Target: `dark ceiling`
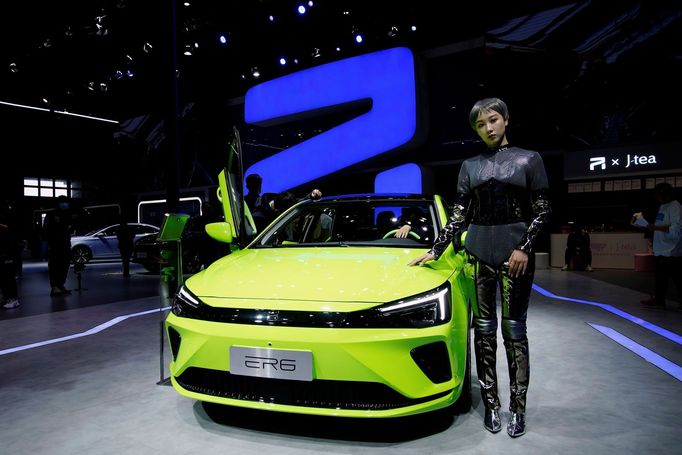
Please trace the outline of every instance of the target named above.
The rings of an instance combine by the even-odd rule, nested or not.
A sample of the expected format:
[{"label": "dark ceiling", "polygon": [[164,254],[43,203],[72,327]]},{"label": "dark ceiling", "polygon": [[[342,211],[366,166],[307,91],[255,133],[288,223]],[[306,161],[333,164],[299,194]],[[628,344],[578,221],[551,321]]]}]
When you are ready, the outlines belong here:
[{"label": "dark ceiling", "polygon": [[[483,11],[473,9],[462,2],[406,2],[345,0],[341,1],[319,0],[308,6],[307,1],[243,0],[232,1],[193,0],[186,2],[178,1],[176,10],[179,81],[182,98],[191,99],[204,95],[227,97],[242,96],[248,88],[258,82],[251,73],[257,67],[263,81],[296,70],[345,57],[398,45],[407,45],[418,51],[478,36],[512,18],[538,10],[535,2],[494,2]],[[170,37],[169,22],[173,1],[90,0],[59,2],[34,0],[27,2],[4,2],[0,30],[2,67],[0,73],[2,100],[49,107],[119,120],[149,112],[165,94],[158,90]],[[543,8],[568,3],[564,1],[543,1]],[[363,33],[364,41],[360,46],[354,41],[355,32]],[[296,12],[299,5],[308,7],[305,15]],[[283,56],[289,61],[285,68],[278,63]],[[183,56],[186,46],[191,47],[193,55]],[[227,41],[224,45],[218,40],[223,34]]]},{"label": "dark ceiling", "polygon": [[[431,127],[425,145],[404,157],[433,164],[470,155],[474,137],[465,123],[469,106],[480,96],[504,97],[512,107],[514,139],[542,150],[597,146],[602,143],[670,140],[676,138],[676,118],[668,113],[680,105],[682,66],[682,10],[678,1],[618,1],[469,2],[316,1],[312,3],[283,0],[249,0],[227,1],[194,0],[177,2],[177,68],[180,108],[186,110],[181,123],[183,164],[182,186],[211,184],[220,150],[233,123],[241,128],[248,161],[286,147],[334,123],[333,119],[269,129],[243,125],[241,98],[250,87],[262,81],[330,61],[396,46],[408,46],[424,59],[429,97]],[[93,0],[59,2],[35,1],[5,2],[0,23],[0,101],[115,120],[125,126],[0,104],[0,117],[7,148],[21,160],[16,172],[44,175],[56,173],[74,178],[85,174],[135,172],[143,179],[130,180],[139,190],[163,187],[162,130],[157,130],[171,95],[172,1]],[[116,164],[103,173],[101,157]],[[301,3],[309,8],[304,16],[296,11]],[[357,32],[364,34],[360,45],[354,39]],[[132,126],[124,121],[135,118],[141,120]],[[193,55],[183,55],[188,45]]]}]

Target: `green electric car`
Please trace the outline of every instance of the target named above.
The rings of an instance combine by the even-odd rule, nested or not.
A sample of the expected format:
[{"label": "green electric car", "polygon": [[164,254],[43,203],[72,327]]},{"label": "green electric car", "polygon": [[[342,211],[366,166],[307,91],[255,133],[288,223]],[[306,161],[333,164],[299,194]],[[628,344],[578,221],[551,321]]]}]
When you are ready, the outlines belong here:
[{"label": "green electric car", "polygon": [[[428,250],[447,218],[447,207],[439,196],[366,194],[331,197],[299,202],[241,248],[187,279],[178,292],[165,323],[172,356],[170,367],[172,385],[181,395],[202,401],[263,410],[331,416],[362,417],[400,417],[446,408],[465,413],[471,406],[470,351],[469,347],[470,307],[473,287],[466,257],[450,248],[437,260],[422,266],[407,266],[410,261]],[[219,178],[226,221],[207,225],[210,236],[228,243],[248,237],[239,196],[234,194],[238,174],[223,172]],[[406,238],[395,237],[404,225],[410,225]]]}]

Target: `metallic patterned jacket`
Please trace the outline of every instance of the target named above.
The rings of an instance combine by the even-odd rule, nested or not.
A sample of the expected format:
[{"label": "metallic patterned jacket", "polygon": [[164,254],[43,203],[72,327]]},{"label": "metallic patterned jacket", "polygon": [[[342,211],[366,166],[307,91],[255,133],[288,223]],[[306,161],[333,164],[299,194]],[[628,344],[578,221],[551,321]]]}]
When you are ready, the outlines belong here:
[{"label": "metallic patterned jacket", "polygon": [[449,222],[441,231],[430,253],[438,258],[453,240],[457,249],[463,247],[459,241],[462,232],[467,231],[464,248],[477,259],[494,267],[498,267],[507,261],[515,248],[530,254],[534,251],[534,244],[542,228],[548,223],[551,210],[547,196],[548,182],[542,158],[537,152],[507,145],[466,160],[462,164],[458,179],[457,196]]}]

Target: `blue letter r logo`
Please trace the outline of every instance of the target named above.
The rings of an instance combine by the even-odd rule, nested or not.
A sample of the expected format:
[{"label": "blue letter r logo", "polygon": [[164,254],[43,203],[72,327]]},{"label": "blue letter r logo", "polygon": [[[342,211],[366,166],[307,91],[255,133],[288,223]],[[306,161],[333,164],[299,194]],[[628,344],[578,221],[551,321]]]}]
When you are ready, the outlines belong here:
[{"label": "blue letter r logo", "polygon": [[252,165],[245,174],[257,173],[263,177],[263,192],[278,192],[296,187],[394,149],[410,142],[415,135],[417,128],[415,64],[412,52],[405,47],[386,50],[350,58],[308,69],[254,86],[245,94],[245,122],[263,126],[268,126],[311,117],[323,112],[338,110],[349,103],[372,102],[369,111],[314,137]]}]

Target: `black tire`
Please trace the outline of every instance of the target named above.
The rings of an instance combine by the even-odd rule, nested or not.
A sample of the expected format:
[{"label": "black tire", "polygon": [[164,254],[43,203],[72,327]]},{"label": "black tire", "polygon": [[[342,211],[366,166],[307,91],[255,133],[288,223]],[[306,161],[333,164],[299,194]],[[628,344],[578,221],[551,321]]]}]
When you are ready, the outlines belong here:
[{"label": "black tire", "polygon": [[160,273],[160,269],[159,264],[155,263],[142,263],[141,265],[149,272],[153,274],[158,274]]},{"label": "black tire", "polygon": [[197,253],[191,252],[186,252],[183,256],[183,272],[187,274],[194,274],[200,271],[203,266],[202,261],[200,257]]},{"label": "black tire", "polygon": [[471,330],[469,325],[467,332],[466,363],[464,379],[464,385],[460,395],[456,402],[452,405],[451,410],[453,414],[465,414],[470,411],[472,404],[471,366],[471,342],[470,338]]},{"label": "black tire", "polygon": [[72,263],[84,264],[88,262],[92,259],[92,254],[91,250],[87,247],[82,245],[76,245],[72,250]]}]

